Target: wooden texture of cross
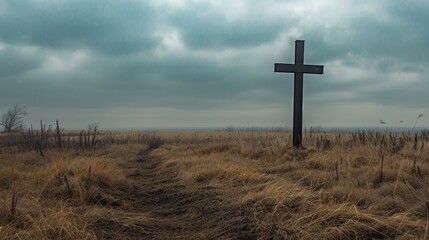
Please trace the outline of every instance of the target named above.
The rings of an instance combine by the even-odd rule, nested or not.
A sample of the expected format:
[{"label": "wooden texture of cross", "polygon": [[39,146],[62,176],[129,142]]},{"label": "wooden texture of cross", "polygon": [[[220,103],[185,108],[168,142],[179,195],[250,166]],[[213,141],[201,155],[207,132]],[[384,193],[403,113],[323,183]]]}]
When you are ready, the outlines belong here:
[{"label": "wooden texture of cross", "polygon": [[302,147],[302,122],[303,116],[302,112],[303,106],[303,73],[314,74],[323,74],[324,65],[304,65],[304,40],[295,40],[295,64],[291,64],[275,63],[274,72],[279,72],[294,73],[294,103],[293,126],[293,147]]}]

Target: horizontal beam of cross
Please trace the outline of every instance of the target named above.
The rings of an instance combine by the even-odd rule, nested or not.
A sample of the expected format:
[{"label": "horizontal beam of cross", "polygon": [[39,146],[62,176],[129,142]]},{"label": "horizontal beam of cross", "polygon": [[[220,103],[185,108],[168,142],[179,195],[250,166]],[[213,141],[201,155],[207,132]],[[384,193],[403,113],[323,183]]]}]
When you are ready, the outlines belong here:
[{"label": "horizontal beam of cross", "polygon": [[320,65],[303,65],[289,64],[277,63],[276,62],[274,71],[277,72],[297,73],[319,74],[323,74],[323,72],[324,66]]}]

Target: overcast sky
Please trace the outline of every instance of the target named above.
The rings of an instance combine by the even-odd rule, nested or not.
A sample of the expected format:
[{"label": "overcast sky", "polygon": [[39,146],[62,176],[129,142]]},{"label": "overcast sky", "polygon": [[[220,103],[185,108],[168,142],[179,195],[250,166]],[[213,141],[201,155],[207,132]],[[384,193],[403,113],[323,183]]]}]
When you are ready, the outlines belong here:
[{"label": "overcast sky", "polygon": [[304,80],[304,125],[331,127],[354,126],[375,126],[383,119],[389,127],[406,126],[412,126],[419,114],[427,115],[418,122],[419,127],[429,127],[429,0],[394,1],[390,0],[324,0],[246,0],[219,0],[213,1],[190,0],[0,0],[0,113],[16,103],[27,107],[26,125],[35,124],[41,119],[48,123],[59,120],[64,128],[83,128],[92,122],[98,122],[102,128],[216,127],[235,126],[292,126],[293,74],[273,73],[274,62],[294,63],[294,40],[305,39],[305,64],[325,64],[325,75],[305,75]]}]

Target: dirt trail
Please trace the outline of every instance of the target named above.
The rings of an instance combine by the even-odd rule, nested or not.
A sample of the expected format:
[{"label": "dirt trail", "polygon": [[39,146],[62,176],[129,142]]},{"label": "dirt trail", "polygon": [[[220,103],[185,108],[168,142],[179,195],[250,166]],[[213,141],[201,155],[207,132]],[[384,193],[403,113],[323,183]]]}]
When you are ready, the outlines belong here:
[{"label": "dirt trail", "polygon": [[[144,232],[128,232],[127,234],[130,238],[141,239],[201,239],[238,238],[238,236],[230,236],[239,233],[242,237],[244,232],[248,232],[247,224],[243,224],[242,212],[240,208],[235,209],[230,206],[225,206],[218,190],[206,187],[185,185],[178,180],[176,172],[168,171],[158,168],[159,164],[164,160],[151,156],[151,151],[144,151],[139,154],[138,160],[128,164],[131,164],[127,167],[132,170],[129,177],[137,183],[129,199],[132,203],[133,207],[132,211],[147,213],[151,216],[153,225],[148,226],[148,231]],[[248,240],[250,235],[244,234]]]}]

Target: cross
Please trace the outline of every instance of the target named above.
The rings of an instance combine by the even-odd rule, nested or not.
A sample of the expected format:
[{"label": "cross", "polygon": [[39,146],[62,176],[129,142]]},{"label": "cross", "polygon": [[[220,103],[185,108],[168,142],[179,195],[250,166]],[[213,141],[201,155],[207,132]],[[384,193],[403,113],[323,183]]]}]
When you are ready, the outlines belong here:
[{"label": "cross", "polygon": [[302,147],[302,123],[303,89],[303,73],[316,74],[323,74],[324,65],[304,65],[304,40],[295,40],[295,64],[291,64],[275,63],[274,72],[279,72],[294,73],[294,103],[293,126],[293,147]]}]

